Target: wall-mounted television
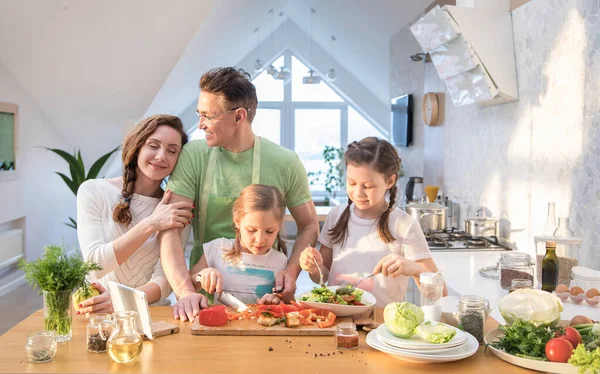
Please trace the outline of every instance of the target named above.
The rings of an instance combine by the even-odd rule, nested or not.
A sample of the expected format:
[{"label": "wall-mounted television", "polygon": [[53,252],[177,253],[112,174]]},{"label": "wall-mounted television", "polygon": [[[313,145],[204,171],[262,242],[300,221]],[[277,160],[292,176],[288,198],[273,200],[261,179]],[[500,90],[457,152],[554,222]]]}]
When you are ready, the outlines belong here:
[{"label": "wall-mounted television", "polygon": [[392,144],[397,146],[408,147],[412,142],[412,113],[413,104],[412,95],[408,94],[391,99],[392,118],[391,123],[391,132],[390,130]]}]

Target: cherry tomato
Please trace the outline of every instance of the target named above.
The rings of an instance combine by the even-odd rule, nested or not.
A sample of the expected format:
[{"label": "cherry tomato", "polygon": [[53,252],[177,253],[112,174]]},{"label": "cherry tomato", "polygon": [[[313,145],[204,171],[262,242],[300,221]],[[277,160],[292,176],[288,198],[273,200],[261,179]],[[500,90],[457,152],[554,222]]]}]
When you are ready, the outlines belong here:
[{"label": "cherry tomato", "polygon": [[547,357],[549,361],[554,362],[563,362],[563,363],[568,361],[573,351],[573,346],[568,340],[561,338],[554,338],[549,340],[545,347],[545,352]]}]

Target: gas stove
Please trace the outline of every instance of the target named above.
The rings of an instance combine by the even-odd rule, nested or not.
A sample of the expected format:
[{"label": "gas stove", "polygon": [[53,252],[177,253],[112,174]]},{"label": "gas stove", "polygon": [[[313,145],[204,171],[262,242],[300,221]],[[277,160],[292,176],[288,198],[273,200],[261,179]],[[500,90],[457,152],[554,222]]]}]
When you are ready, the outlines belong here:
[{"label": "gas stove", "polygon": [[500,243],[497,237],[475,237],[468,234],[461,230],[454,228],[450,229],[445,229],[441,231],[426,231],[424,232],[430,251],[501,251],[512,250]]}]

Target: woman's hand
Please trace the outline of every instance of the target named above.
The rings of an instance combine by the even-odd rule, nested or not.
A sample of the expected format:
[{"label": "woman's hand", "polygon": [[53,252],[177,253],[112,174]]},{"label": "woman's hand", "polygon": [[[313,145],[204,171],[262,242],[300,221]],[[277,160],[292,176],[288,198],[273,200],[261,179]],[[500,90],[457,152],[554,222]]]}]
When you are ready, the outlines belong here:
[{"label": "woman's hand", "polygon": [[409,260],[398,254],[389,254],[382,258],[374,268],[373,273],[376,274],[380,272],[385,276],[396,277],[400,275],[411,276],[419,275],[422,270],[421,266],[417,262]]},{"label": "woman's hand", "polygon": [[257,300],[257,303],[260,304],[279,304],[282,300],[278,295],[274,294],[265,294],[261,299]]},{"label": "woman's hand", "polygon": [[100,293],[100,295],[87,299],[83,301],[79,304],[79,310],[76,314],[85,314],[87,318],[92,313],[108,313],[110,314],[114,312],[112,303],[110,295],[110,292],[99,283],[93,283],[93,285]]},{"label": "woman's hand", "polygon": [[198,273],[201,277],[200,281],[202,289],[211,294],[222,291],[222,275],[217,269],[213,268],[206,268]]},{"label": "woman's hand", "polygon": [[183,228],[185,225],[190,224],[193,217],[192,210],[195,205],[191,202],[184,202],[184,201],[168,204],[172,194],[170,190],[167,190],[164,194],[162,199],[153,212],[147,219],[149,224],[153,231],[162,231],[173,228]]},{"label": "woman's hand", "polygon": [[302,252],[300,256],[300,267],[311,274],[315,274],[318,273],[318,267],[314,264],[318,264],[321,269],[323,265],[323,258],[319,251],[315,248],[311,247],[306,247]]}]

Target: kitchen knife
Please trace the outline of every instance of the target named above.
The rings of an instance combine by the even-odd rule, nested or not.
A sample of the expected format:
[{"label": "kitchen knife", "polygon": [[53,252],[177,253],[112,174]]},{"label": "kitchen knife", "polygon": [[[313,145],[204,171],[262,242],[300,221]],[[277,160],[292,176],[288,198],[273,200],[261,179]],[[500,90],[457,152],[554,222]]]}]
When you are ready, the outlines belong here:
[{"label": "kitchen knife", "polygon": [[249,307],[238,299],[229,293],[224,291],[223,292],[217,293],[217,300],[226,306],[231,307],[235,309],[239,312],[241,312],[249,309]]}]

